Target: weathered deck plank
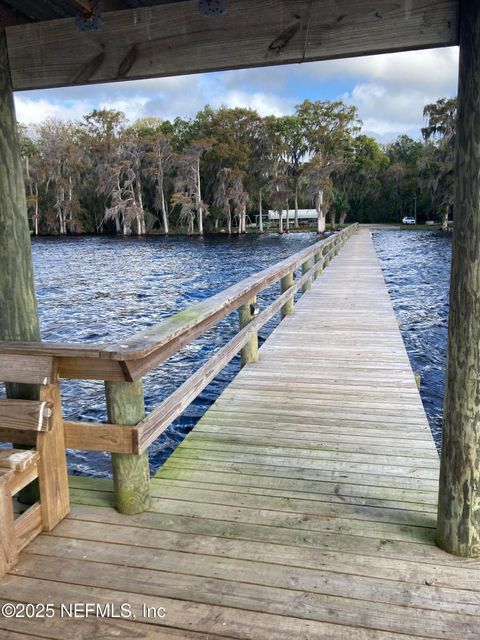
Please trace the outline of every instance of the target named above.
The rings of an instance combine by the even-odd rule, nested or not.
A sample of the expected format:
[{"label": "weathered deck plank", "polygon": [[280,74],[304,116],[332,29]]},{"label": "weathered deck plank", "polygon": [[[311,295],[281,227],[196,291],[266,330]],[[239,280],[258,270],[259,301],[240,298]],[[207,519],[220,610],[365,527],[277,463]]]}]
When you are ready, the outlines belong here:
[{"label": "weathered deck plank", "polygon": [[[41,535],[23,552],[15,572],[0,584],[0,599],[30,601],[131,603],[138,620],[56,620],[34,625],[29,620],[0,620],[0,630],[13,640],[24,633],[43,638],[83,637],[202,638],[387,640],[413,638],[478,639],[480,632],[480,560],[466,560],[443,553],[435,544],[438,458],[369,232],[362,230],[342,251],[262,347],[259,362],[247,365],[166,463],[152,483],[152,507],[148,512],[128,518],[112,510],[111,482],[100,479],[71,478],[72,513],[50,534]],[[140,614],[140,604],[166,608],[166,618],[144,619]]]}]

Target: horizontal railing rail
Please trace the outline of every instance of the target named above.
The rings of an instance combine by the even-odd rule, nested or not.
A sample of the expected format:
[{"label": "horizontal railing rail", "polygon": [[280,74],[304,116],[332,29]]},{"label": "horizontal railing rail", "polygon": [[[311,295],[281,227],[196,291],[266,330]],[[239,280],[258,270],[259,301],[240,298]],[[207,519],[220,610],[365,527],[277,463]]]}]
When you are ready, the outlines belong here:
[{"label": "horizontal railing rail", "polygon": [[[300,290],[304,293],[310,289],[313,281],[359,226],[354,224],[258,273],[124,341],[110,344],[92,345],[52,343],[0,342],[0,361],[8,360],[20,372],[26,367],[34,367],[39,358],[54,357],[60,378],[90,379],[105,380],[107,387],[107,406],[110,415],[118,416],[105,423],[64,422],[66,448],[109,452],[113,454],[135,454],[140,456],[191,403],[240,351],[243,365],[258,359],[258,331],[280,311],[282,318],[294,311],[294,295]],[[129,403],[143,406],[143,393],[137,382],[146,374],[236,310],[240,311],[240,331],[222,347],[144,419],[132,419],[128,409]],[[11,441],[21,445],[31,445],[31,433],[10,429],[5,425],[0,428],[0,441]],[[281,285],[280,295],[261,312],[256,303],[256,296],[279,281]],[[295,279],[295,273],[300,267],[303,274]]]},{"label": "horizontal railing rail", "polygon": [[[174,315],[151,328],[138,333],[124,341],[107,344],[94,344],[35,342],[8,342],[0,341],[0,355],[45,355],[59,358],[60,374],[61,378],[134,381],[139,378],[211,328],[251,298],[272,285],[307,262],[312,257],[346,239],[357,228],[355,224],[298,252],[280,262],[257,273],[237,283],[213,296]],[[124,368],[119,363],[125,363]]]}]

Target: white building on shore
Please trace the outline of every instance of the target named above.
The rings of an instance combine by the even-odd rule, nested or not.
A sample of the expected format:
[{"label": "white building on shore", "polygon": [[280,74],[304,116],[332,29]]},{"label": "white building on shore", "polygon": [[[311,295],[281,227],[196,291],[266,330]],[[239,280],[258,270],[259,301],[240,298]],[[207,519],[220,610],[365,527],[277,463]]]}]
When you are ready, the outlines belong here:
[{"label": "white building on shore", "polygon": [[[316,209],[298,209],[298,218],[300,222],[304,221],[309,222],[317,220],[317,213]],[[278,222],[279,218],[279,214],[278,211],[270,210],[268,212],[268,220],[272,222]],[[290,222],[295,220],[295,209],[288,209],[288,216]],[[287,211],[283,209],[282,214],[283,221],[287,219]]]}]

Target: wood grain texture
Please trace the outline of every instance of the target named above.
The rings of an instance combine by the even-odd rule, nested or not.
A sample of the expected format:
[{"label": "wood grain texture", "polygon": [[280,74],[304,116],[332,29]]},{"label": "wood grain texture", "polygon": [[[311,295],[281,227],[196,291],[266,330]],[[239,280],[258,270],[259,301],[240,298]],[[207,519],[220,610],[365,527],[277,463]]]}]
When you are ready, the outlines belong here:
[{"label": "wood grain texture", "polygon": [[[150,478],[148,454],[145,448],[140,454],[118,453],[112,453],[112,467],[115,496],[115,506],[120,513],[131,515],[140,513],[148,509],[150,502]],[[127,425],[135,425],[143,420],[145,412],[142,380],[133,383],[125,382],[105,382],[108,418],[111,422]]]},{"label": "wood grain texture", "polygon": [[34,450],[0,449],[0,468],[12,469],[12,471],[21,472],[25,471],[30,467],[34,466],[38,463],[39,457],[38,452]]},{"label": "wood grain texture", "polygon": [[0,477],[0,579],[4,576],[7,571],[16,563],[17,557],[16,539],[15,539],[13,511],[11,495],[8,489],[7,483],[8,475],[1,474]]},{"label": "wood grain texture", "polygon": [[480,557],[480,396],[479,382],[480,372],[480,308],[479,285],[480,263],[480,103],[480,4],[475,0],[461,0],[461,36],[456,161],[455,222],[453,235],[449,319],[448,354],[444,416],[443,441],[438,513],[438,540],[441,547],[450,552],[465,556]]},{"label": "wood grain texture", "polygon": [[[289,288],[293,286],[294,282],[294,272],[292,271],[281,279],[280,288],[281,293],[286,292]],[[281,313],[281,317],[282,319],[294,312],[294,298],[293,296],[282,306]]]},{"label": "wood grain texture", "polygon": [[[58,358],[59,374],[61,378],[74,379],[88,379],[110,381],[114,382],[131,381],[131,376],[121,362],[100,357],[79,357],[75,355]],[[99,356],[103,355],[103,346],[99,351]]]},{"label": "wood grain texture", "polygon": [[51,428],[52,407],[44,402],[25,400],[17,400],[9,399],[7,400],[0,400],[0,423],[3,428],[27,431],[47,431]]},{"label": "wood grain texture", "polygon": [[407,2],[394,2],[390,0],[338,0],[334,3],[305,0],[261,0],[253,6],[249,0],[235,0],[224,14],[210,17],[202,15],[195,0],[180,3],[105,13],[101,30],[80,32],[73,18],[35,24],[8,27],[7,32],[12,81],[15,90],[125,80],[318,60],[457,44],[457,2],[453,0],[411,0]]},{"label": "wood grain texture", "polygon": [[[4,32],[0,28],[0,217],[0,262],[2,266],[2,275],[0,279],[0,340],[17,341],[39,340],[40,335],[31,252],[23,171],[16,125],[16,119],[10,77],[9,63]],[[24,384],[19,380],[7,383],[7,393],[10,398],[38,399],[38,388]]]},{"label": "wood grain texture", "polygon": [[[241,365],[242,367],[249,363],[258,361],[258,333],[255,333],[241,350]],[[239,312],[239,326],[240,330],[247,326],[254,318],[253,310],[256,306],[256,295],[240,307]]]},{"label": "wood grain texture", "polygon": [[22,471],[17,471],[9,476],[7,483],[8,489],[11,495],[13,496],[26,486],[35,480],[38,476],[38,464],[36,463],[31,465]]},{"label": "wood grain texture", "polygon": [[[315,258],[311,257],[302,264],[302,274],[306,274],[308,272],[313,268],[314,264],[314,259]],[[313,278],[309,277],[305,283],[302,288],[302,293],[306,293],[307,291],[311,290],[312,286],[312,282]]]},{"label": "wood grain texture", "polygon": [[48,403],[53,407],[51,431],[38,433],[37,440],[37,449],[40,457],[38,462],[40,495],[42,522],[43,530],[50,531],[69,513],[69,499],[66,454],[60,388],[59,383],[41,386],[40,400]]},{"label": "wood grain texture", "polygon": [[40,534],[43,528],[42,517],[42,509],[40,503],[35,503],[15,520],[14,526],[15,528],[15,537],[17,552],[19,552],[23,549],[35,538]]},{"label": "wood grain texture", "polygon": [[78,422],[64,422],[65,436],[65,443],[67,448],[94,451],[102,451],[116,453],[139,453],[137,428],[126,425]]},{"label": "wood grain texture", "polygon": [[0,353],[0,380],[7,382],[30,384],[47,384],[54,380],[56,373],[56,366],[53,358],[49,356],[29,356]]}]

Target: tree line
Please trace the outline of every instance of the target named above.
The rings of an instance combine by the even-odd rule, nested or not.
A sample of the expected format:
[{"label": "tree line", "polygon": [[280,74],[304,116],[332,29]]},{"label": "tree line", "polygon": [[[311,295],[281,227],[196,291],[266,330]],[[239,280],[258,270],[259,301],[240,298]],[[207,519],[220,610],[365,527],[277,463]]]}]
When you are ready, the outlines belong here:
[{"label": "tree line", "polygon": [[404,215],[418,214],[418,220],[447,221],[452,202],[456,99],[442,99],[425,107],[426,126],[422,130],[422,141],[404,135],[384,146],[363,132],[356,108],[339,101],[305,101],[296,107],[294,115],[261,117],[256,111],[244,108],[204,108],[192,119],[177,118],[172,121],[151,117],[129,123],[121,111],[98,108],[74,123],[50,118],[32,127],[19,126],[29,218],[33,234],[117,233],[122,235],[177,232],[198,233],[210,232],[245,233],[248,221],[258,221],[262,230],[267,210],[295,210],[295,219],[278,215],[279,232],[299,226],[298,209],[315,208],[317,215],[317,231],[324,232],[327,216],[333,228],[347,220],[363,222],[399,222]]}]

